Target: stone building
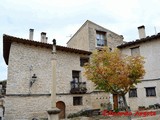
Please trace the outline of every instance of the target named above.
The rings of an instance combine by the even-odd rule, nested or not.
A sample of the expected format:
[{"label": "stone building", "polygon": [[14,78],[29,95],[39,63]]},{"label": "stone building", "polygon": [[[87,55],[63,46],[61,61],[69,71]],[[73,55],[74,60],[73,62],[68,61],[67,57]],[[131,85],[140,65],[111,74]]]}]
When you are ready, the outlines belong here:
[{"label": "stone building", "polygon": [[6,80],[2,80],[1,82],[0,80],[0,120],[4,120],[4,114],[5,110],[4,105],[4,98],[6,94],[6,83],[7,81]]},{"label": "stone building", "polygon": [[[131,110],[137,110],[139,106],[142,106],[149,107],[149,105],[153,105],[157,103],[159,103],[160,105],[160,94],[159,92],[160,90],[158,86],[160,85],[159,68],[158,66],[160,57],[159,56],[160,51],[159,50],[160,34],[154,35],[149,37],[148,35],[146,38],[145,27],[143,26],[138,27],[138,31],[140,39],[132,42],[123,42],[123,36],[117,34],[111,31],[92,22],[88,20],[87,20],[73,36],[68,42],[67,45],[70,47],[81,49],[89,51],[93,51],[102,47],[106,45],[111,48],[113,49],[117,47],[122,51],[122,53],[129,55],[140,55],[144,57],[145,59],[145,67],[146,73],[143,80],[142,79],[142,83],[138,84],[135,89],[131,90],[126,96],[127,99],[130,107],[131,107]],[[112,101],[116,104],[113,105],[117,105],[120,106],[121,97],[112,96],[116,98]]]},{"label": "stone building", "polygon": [[[117,46],[123,43],[123,36],[113,32],[91,21],[87,20],[79,29],[72,37],[67,43],[67,46],[70,47],[85,50],[93,52],[93,51],[97,49],[101,49],[102,47],[107,46],[112,50],[112,49],[117,48]],[[117,108],[118,106],[118,99],[117,95],[111,95],[110,93],[110,101],[113,105],[114,102],[114,106],[112,107]]]},{"label": "stone building", "polygon": [[[5,62],[8,66],[8,70],[7,87],[5,99],[5,120],[31,120],[34,118],[47,118],[47,111],[51,105],[50,101],[51,99],[51,86],[52,74],[51,69],[52,48],[52,44],[47,43],[46,33],[42,32],[41,35],[41,41],[39,42],[33,40],[33,30],[30,30],[30,35],[29,39],[25,39],[7,35],[3,34],[3,54]],[[57,59],[57,63],[56,72],[57,76],[56,83],[56,106],[61,109],[60,118],[65,118],[71,113],[77,112],[83,109],[100,109],[102,104],[112,101],[109,95],[102,91],[95,90],[94,84],[86,79],[83,73],[84,71],[83,64],[88,61],[91,53],[96,49],[98,49],[104,46],[108,46],[112,49],[123,43],[123,36],[117,34],[92,22],[87,20],[73,36],[67,43],[67,47],[56,45],[57,53],[56,52]]]},{"label": "stone building", "polygon": [[131,108],[131,110],[137,110],[139,106],[142,106],[149,107],[149,105],[153,105],[159,103],[160,105],[160,87],[159,89],[160,83],[160,69],[159,65],[160,61],[160,48],[159,50],[160,44],[160,33],[157,34],[152,36],[148,36],[146,37],[145,31],[145,27],[144,26],[140,26],[139,28],[138,26],[139,36],[140,38],[135,41],[131,42],[128,42],[117,47],[122,51],[123,54],[135,56],[136,55],[140,55],[144,57],[145,63],[144,65],[146,73],[143,79],[142,78],[142,82],[137,85],[136,88],[130,90],[130,92],[126,95],[129,105]]},{"label": "stone building", "polygon": [[100,48],[104,46],[107,46],[111,48],[115,48],[119,45],[123,43],[123,36],[121,35],[119,35],[99,25],[88,20],[79,28],[79,29],[72,37],[67,43],[67,46],[70,47],[80,49],[82,50],[93,51],[96,49]]},{"label": "stone building", "polygon": [[[8,72],[7,87],[5,99],[5,120],[31,120],[34,118],[47,118],[47,111],[51,105],[50,101],[51,97],[51,85],[52,75],[51,68],[52,44],[48,44],[46,38],[46,33],[42,32],[41,35],[41,42],[35,41],[32,39],[33,31],[32,29],[30,33],[31,35],[30,39],[24,39],[11,36],[3,34],[3,53],[4,59],[8,67]],[[83,65],[89,58],[90,53],[92,52],[56,45],[57,53],[56,52],[57,59],[57,63],[56,72],[57,76],[56,83],[56,106],[61,109],[60,118],[64,118],[68,116],[69,113],[74,113],[83,109],[94,109],[99,108],[102,103],[109,103],[109,95],[102,91],[95,91],[93,82],[87,80],[83,74],[84,69]]]}]

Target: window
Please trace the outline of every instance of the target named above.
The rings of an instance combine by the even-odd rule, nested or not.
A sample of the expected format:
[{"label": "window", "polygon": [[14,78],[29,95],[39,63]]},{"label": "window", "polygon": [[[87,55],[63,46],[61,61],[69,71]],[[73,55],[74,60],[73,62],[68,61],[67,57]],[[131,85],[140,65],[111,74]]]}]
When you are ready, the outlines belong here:
[{"label": "window", "polygon": [[139,47],[133,47],[135,48],[131,48],[131,54],[132,56],[136,56],[140,55],[140,51]]},{"label": "window", "polygon": [[155,96],[156,96],[156,94],[155,87],[147,87],[146,90],[146,97]]},{"label": "window", "polygon": [[89,62],[89,58],[81,57],[80,60],[80,66],[84,66],[86,62],[87,64]]},{"label": "window", "polygon": [[130,89],[129,93],[129,97],[137,97],[137,89],[136,88],[134,89]]},{"label": "window", "polygon": [[74,106],[78,105],[82,105],[82,97],[73,97],[73,104]]},{"label": "window", "polygon": [[105,32],[97,31],[96,34],[96,38],[97,42],[96,45],[99,46],[105,46],[106,44],[106,38],[105,40],[106,33]]}]

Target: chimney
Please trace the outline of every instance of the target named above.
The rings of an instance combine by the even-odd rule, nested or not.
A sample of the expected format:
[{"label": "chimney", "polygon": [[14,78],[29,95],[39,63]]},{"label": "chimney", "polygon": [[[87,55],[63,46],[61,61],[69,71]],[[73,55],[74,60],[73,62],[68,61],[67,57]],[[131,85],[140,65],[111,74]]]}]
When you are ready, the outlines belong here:
[{"label": "chimney", "polygon": [[41,42],[47,43],[46,34],[47,33],[43,32],[41,34]]},{"label": "chimney", "polygon": [[138,27],[139,37],[141,39],[146,37],[145,28],[145,26],[143,25]]},{"label": "chimney", "polygon": [[29,29],[29,40],[33,40],[34,29]]}]

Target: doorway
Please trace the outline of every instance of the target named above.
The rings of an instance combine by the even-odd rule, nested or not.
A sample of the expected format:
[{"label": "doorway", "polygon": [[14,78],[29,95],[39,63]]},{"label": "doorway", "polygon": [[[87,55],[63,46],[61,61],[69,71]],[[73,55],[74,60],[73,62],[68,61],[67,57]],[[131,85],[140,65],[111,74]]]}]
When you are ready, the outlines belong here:
[{"label": "doorway", "polygon": [[61,101],[59,101],[56,103],[56,107],[59,109],[60,109],[59,117],[60,119],[64,119],[65,117],[65,103]]}]

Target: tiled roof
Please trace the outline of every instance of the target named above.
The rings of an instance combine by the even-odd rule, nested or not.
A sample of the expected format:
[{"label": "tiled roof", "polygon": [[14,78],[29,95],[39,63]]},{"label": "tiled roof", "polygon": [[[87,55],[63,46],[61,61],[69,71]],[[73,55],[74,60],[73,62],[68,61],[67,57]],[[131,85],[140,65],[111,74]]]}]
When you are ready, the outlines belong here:
[{"label": "tiled roof", "polygon": [[121,48],[123,48],[128,46],[135,45],[140,43],[149,41],[153,40],[157,40],[155,39],[160,38],[160,33],[156,34],[158,35],[147,36],[146,38],[138,39],[134,41],[124,43],[116,47]]},{"label": "tiled roof", "polygon": [[[20,38],[4,34],[3,37],[3,56],[6,63],[8,65],[9,54],[10,52],[11,43],[14,42],[26,44],[31,45],[42,47],[43,47],[47,48],[52,49],[52,44],[44,43],[40,42],[27,39]],[[56,49],[60,51],[71,52],[71,53],[84,54],[90,55],[91,53],[92,52],[76,49],[67,47],[56,45]]]}]

